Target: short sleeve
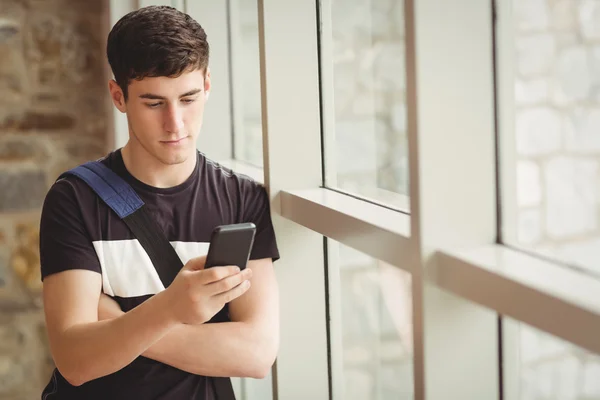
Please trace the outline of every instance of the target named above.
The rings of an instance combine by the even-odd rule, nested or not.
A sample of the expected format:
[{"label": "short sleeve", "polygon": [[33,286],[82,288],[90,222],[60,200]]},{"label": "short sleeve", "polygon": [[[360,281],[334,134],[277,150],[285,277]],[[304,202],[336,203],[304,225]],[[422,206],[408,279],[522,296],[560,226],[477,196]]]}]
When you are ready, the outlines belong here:
[{"label": "short sleeve", "polygon": [[67,270],[78,269],[92,270],[101,274],[101,266],[89,235],[83,221],[81,208],[77,200],[75,189],[69,179],[63,179],[54,184],[46,196],[42,211],[40,226],[40,255],[42,280],[49,275]]},{"label": "short sleeve", "polygon": [[247,187],[244,192],[243,210],[244,222],[253,222],[256,226],[256,233],[250,259],[254,260],[266,258],[272,258],[274,262],[280,258],[274,230],[272,223],[269,198],[265,188],[253,181],[246,181]]}]

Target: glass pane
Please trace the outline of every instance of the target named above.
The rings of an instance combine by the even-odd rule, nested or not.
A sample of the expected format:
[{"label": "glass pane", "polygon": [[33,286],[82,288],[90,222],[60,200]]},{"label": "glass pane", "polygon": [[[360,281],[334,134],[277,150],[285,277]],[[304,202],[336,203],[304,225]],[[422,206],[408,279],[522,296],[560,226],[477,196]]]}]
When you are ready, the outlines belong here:
[{"label": "glass pane", "polygon": [[[332,78],[324,84],[325,119],[334,119],[326,124],[325,133],[327,186],[356,194],[400,208],[407,208],[405,197],[408,193],[408,153],[407,149],[404,9],[404,1],[374,0],[331,0],[331,17],[329,22],[323,13],[323,27],[331,26],[322,30],[321,41],[331,41],[330,47],[323,43],[323,72],[331,71]],[[399,194],[404,196],[399,200]]]},{"label": "glass pane", "polygon": [[413,399],[412,301],[411,280],[410,274],[331,240],[328,247],[330,275],[330,299],[332,360],[334,384],[334,399],[359,400]]},{"label": "glass pane", "polygon": [[263,166],[262,151],[261,89],[260,84],[260,69],[258,27],[258,10],[257,1],[239,0],[230,1],[231,31],[232,88],[234,123],[234,158],[261,167]]},{"label": "glass pane", "polygon": [[512,42],[512,60],[509,65],[501,64],[500,71],[506,78],[501,85],[514,85],[513,104],[504,104],[514,116],[514,148],[507,150],[516,152],[510,175],[516,179],[516,190],[505,194],[509,203],[516,204],[515,210],[505,217],[514,219],[513,227],[505,229],[508,240],[521,247],[563,262],[581,267],[600,276],[600,57],[600,2],[590,1],[512,0],[512,30],[501,38]]},{"label": "glass pane", "polygon": [[520,400],[600,400],[600,356],[594,354],[574,345],[524,324],[520,324],[519,333],[519,372],[518,383]]}]

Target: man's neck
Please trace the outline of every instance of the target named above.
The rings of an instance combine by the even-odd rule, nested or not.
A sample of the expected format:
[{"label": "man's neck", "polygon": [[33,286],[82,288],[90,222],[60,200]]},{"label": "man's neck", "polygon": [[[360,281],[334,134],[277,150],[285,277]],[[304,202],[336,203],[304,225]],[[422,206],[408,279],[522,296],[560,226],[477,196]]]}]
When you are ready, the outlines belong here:
[{"label": "man's neck", "polygon": [[129,143],[121,149],[123,161],[128,172],[138,180],[150,186],[158,188],[168,188],[176,186],[185,182],[192,174],[196,166],[197,160],[195,153],[190,155],[184,163],[170,165],[164,164],[151,155],[142,148],[138,149]]}]

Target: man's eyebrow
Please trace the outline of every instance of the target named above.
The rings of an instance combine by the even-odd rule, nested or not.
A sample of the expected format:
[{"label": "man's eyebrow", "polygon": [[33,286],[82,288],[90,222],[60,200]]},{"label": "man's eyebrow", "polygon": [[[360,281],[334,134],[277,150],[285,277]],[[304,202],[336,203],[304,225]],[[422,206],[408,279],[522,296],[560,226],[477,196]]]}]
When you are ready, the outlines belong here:
[{"label": "man's eyebrow", "polygon": [[[142,99],[159,100],[166,100],[166,97],[150,93],[146,93],[141,95],[138,97]],[[202,89],[193,89],[181,95],[180,98],[191,96],[196,94],[202,92]]]},{"label": "man's eyebrow", "polygon": [[147,93],[141,95],[138,97],[144,99],[159,100],[163,100],[167,99],[163,96],[160,96],[155,94]]},{"label": "man's eyebrow", "polygon": [[196,94],[202,92],[202,89],[197,88],[189,91],[181,95],[180,98],[183,97],[191,96]]}]

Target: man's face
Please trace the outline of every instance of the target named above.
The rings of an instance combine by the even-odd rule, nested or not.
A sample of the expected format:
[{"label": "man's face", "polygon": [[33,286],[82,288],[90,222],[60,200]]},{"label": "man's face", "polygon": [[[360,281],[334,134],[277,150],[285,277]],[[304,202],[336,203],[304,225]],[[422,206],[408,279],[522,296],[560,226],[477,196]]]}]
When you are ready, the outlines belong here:
[{"label": "man's face", "polygon": [[130,146],[135,147],[136,152],[144,151],[162,163],[168,165],[183,163],[191,156],[195,158],[196,141],[202,125],[204,107],[210,87],[210,72],[205,75],[202,70],[188,71],[176,78],[160,77],[152,77],[131,81],[128,88],[128,98],[126,103],[115,98],[114,90],[118,90],[118,86],[111,85],[111,90],[115,104],[122,112],[126,112],[130,130]]}]

